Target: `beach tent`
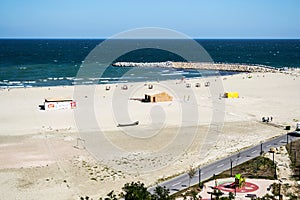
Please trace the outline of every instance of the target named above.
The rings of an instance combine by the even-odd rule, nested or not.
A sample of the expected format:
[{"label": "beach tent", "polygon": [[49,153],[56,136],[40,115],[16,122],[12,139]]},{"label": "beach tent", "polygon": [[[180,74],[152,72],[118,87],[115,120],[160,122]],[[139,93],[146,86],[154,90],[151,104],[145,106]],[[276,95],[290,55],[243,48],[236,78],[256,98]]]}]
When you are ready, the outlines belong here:
[{"label": "beach tent", "polygon": [[227,92],[224,94],[225,98],[239,98],[239,93],[237,92]]},{"label": "beach tent", "polygon": [[46,98],[44,102],[44,110],[53,110],[70,109],[75,109],[76,107],[76,103],[73,99],[69,98]]},{"label": "beach tent", "polygon": [[144,101],[147,102],[154,102],[152,103],[159,102],[163,102],[172,101],[173,99],[174,98],[167,93],[165,92],[154,92],[156,93],[151,93],[145,94],[145,98]]}]

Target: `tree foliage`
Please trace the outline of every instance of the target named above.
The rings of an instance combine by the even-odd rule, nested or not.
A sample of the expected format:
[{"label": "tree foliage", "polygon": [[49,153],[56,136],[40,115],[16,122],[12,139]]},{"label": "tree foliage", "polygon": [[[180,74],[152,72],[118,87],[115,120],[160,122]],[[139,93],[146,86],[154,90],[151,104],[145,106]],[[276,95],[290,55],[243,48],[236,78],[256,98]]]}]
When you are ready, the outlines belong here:
[{"label": "tree foliage", "polygon": [[169,196],[170,192],[164,185],[164,187],[160,186],[157,186],[154,191],[154,195],[153,193],[152,198],[154,200],[170,200],[173,199]]},{"label": "tree foliage", "polygon": [[[127,183],[123,186],[122,190],[124,191],[119,195],[116,195],[113,190],[107,194],[105,198],[100,197],[99,200],[116,200],[121,197],[125,199],[126,200],[172,200],[173,198],[169,196],[170,192],[169,189],[165,188],[167,187],[158,186],[155,188],[153,194],[150,193],[144,185],[144,183],[138,182],[130,182],[132,183]],[[89,197],[82,197],[79,199],[84,200],[89,200]]]},{"label": "tree foliage", "polygon": [[149,191],[148,193],[146,186],[145,188],[144,183],[138,182],[133,182],[129,183],[126,183],[123,188],[122,188],[124,192],[120,195],[126,200],[151,200],[151,196],[152,196]]}]

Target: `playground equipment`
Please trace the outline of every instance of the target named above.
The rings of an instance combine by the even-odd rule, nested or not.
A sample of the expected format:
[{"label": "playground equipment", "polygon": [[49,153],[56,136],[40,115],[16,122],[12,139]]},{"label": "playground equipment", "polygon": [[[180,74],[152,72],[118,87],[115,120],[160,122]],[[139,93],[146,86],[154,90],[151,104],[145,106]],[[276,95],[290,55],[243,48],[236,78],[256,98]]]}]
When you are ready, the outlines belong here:
[{"label": "playground equipment", "polygon": [[217,189],[221,190],[223,192],[231,192],[235,194],[235,195],[238,193],[251,193],[258,190],[260,188],[255,184],[250,182],[246,182],[246,179],[240,174],[236,174],[235,176],[235,180],[233,181],[231,180],[225,181],[218,185]]},{"label": "playground equipment", "polygon": [[235,186],[237,186],[239,188],[243,187],[246,181],[246,179],[240,174],[236,174],[235,177]]},{"label": "playground equipment", "polygon": [[246,181],[246,179],[240,174],[236,174],[235,177],[235,181],[232,183],[230,185],[231,188],[237,188],[235,187],[240,188],[241,188],[245,185]]}]

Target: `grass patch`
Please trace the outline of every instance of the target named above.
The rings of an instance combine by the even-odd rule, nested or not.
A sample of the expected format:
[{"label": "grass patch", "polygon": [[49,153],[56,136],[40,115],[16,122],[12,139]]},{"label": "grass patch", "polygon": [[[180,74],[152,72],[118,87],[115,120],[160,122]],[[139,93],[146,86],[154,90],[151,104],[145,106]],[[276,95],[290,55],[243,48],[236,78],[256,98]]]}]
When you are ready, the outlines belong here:
[{"label": "grass patch", "polygon": [[[233,176],[238,173],[241,173],[244,177],[248,178],[252,178],[269,179],[273,180],[275,179],[274,174],[275,176],[275,167],[272,160],[269,160],[271,159],[260,156],[239,165],[235,166],[232,171]],[[230,169],[225,171],[220,174],[220,178],[225,177],[230,177]]]}]

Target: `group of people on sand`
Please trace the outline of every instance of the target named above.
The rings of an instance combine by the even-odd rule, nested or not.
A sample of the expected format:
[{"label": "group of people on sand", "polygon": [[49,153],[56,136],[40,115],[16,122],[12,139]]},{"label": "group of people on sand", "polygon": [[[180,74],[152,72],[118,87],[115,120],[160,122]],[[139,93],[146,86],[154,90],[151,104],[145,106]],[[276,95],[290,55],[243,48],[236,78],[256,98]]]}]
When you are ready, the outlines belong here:
[{"label": "group of people on sand", "polygon": [[262,122],[272,122],[273,118],[272,116],[270,117],[262,117]]}]

